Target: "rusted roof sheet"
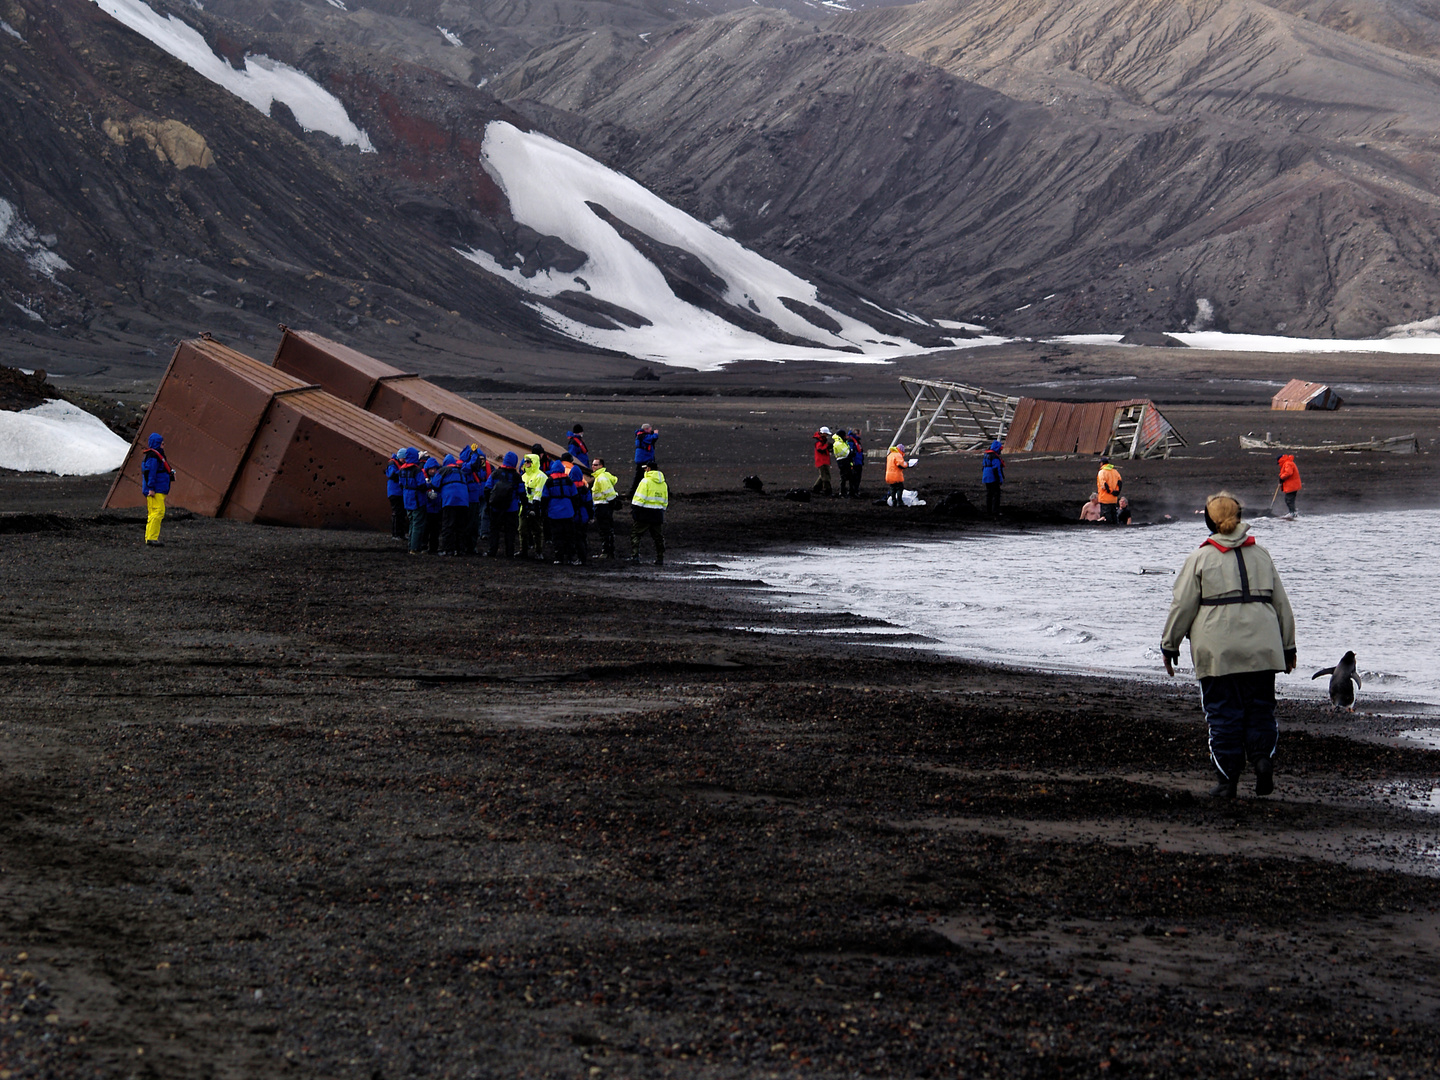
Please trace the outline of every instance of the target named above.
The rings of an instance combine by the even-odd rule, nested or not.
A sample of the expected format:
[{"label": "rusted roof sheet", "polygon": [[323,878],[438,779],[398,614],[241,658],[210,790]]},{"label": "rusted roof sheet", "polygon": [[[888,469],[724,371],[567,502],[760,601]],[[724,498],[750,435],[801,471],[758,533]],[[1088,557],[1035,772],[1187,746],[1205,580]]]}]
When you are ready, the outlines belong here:
[{"label": "rusted roof sheet", "polygon": [[463,397],[322,336],[286,327],[273,364],[280,370],[317,385],[343,399],[423,435],[460,446],[476,441],[492,460],[511,450],[523,456],[537,442],[553,455],[561,454],[565,448]]},{"label": "rusted roof sheet", "polygon": [[1109,444],[1117,412],[1130,402],[1064,403],[1021,397],[1008,431],[1005,448],[1007,452],[1068,453],[1103,453]]},{"label": "rusted roof sheet", "polygon": [[1344,402],[1328,385],[1293,379],[1272,397],[1272,411],[1331,410],[1338,409]]},{"label": "rusted roof sheet", "polygon": [[415,445],[425,454],[441,456],[454,449],[412,432],[208,338],[180,343],[125,463],[104,504],[112,508],[142,505],[140,467],[150,431],[164,434],[168,459],[177,472],[168,502],[203,515],[287,525],[388,528],[390,509],[384,494],[383,469],[391,454],[400,446]]}]

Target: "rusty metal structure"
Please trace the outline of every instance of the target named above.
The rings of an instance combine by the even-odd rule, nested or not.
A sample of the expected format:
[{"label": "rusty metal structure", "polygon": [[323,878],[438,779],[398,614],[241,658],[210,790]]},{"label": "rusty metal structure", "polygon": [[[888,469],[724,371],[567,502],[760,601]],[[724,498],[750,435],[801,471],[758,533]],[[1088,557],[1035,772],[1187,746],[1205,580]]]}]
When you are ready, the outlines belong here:
[{"label": "rusty metal structure", "polygon": [[[106,498],[105,508],[143,506],[139,473],[150,431],[165,435],[167,457],[177,471],[168,501],[198,514],[273,525],[389,529],[390,513],[382,471],[397,447],[415,446],[425,455],[441,457],[474,440],[499,451],[524,449],[542,439],[465,399],[338,344],[287,331],[275,364],[265,364],[204,336],[178,345],[131,449]],[[322,379],[345,393],[332,393]]]},{"label": "rusty metal structure", "polygon": [[1132,458],[1165,457],[1186,442],[1151,401],[1144,399],[1105,402],[1071,403],[1011,397],[965,384],[903,377],[899,379],[912,403],[891,443],[904,441],[907,429],[913,425],[911,448],[917,454],[927,447],[931,453],[981,451],[998,439],[1009,453],[1084,454]]},{"label": "rusty metal structure", "polygon": [[564,448],[453,392],[320,335],[282,326],[282,339],[274,358],[274,367],[305,382],[315,384],[344,401],[454,448],[476,442],[492,461],[510,450],[523,457],[537,443],[557,457]]},{"label": "rusty metal structure", "polygon": [[1185,445],[1185,441],[1149,399],[1104,402],[1070,403],[1021,398],[1004,442],[1006,451],[1062,454],[1105,455],[1118,458],[1170,457],[1172,450]]},{"label": "rusty metal structure", "polygon": [[1344,401],[1327,385],[1293,378],[1272,397],[1271,411],[1338,410]]}]

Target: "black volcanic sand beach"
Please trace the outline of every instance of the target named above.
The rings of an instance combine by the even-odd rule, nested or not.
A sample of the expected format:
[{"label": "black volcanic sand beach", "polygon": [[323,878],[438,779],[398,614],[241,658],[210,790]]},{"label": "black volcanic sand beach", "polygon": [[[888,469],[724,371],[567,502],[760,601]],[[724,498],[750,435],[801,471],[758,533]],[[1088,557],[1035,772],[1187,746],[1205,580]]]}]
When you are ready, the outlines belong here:
[{"label": "black volcanic sand beach", "polygon": [[[749,590],[703,580],[707,558],[786,545],[958,536],[1003,559],[1007,528],[1060,526],[1084,498],[1095,461],[1012,462],[1008,518],[993,528],[944,495],[980,496],[974,459],[926,458],[915,474],[932,507],[896,514],[865,500],[800,503],[740,491],[739,477],[759,471],[772,491],[808,483],[808,433],[817,423],[899,420],[894,391],[865,375],[864,389],[826,398],[614,398],[537,392],[502,409],[546,432],[580,418],[603,453],[643,419],[658,423],[673,494],[667,566],[565,568],[500,560],[409,558],[384,536],[267,528],[173,515],[161,550],[143,548],[141,511],[98,512],[108,481],[0,475],[0,680],[7,706],[0,722],[0,1069],[8,1076],[1228,1076],[1434,1076],[1440,999],[1435,816],[1406,808],[1434,785],[1440,755],[1395,738],[1397,729],[1429,724],[1365,697],[1356,716],[1286,699],[1276,796],[1211,804],[1204,728],[1190,682],[1147,684],[1001,670],[804,631],[856,626],[858,619],[770,610]],[[1418,431],[1420,455],[1302,455],[1304,511],[1435,504],[1436,402],[1390,403],[1385,394],[1331,416],[1277,417],[1255,402],[1177,401],[1165,407],[1192,443],[1182,458],[1121,465],[1143,518],[1171,512],[1201,539],[1192,511],[1206,491],[1229,485],[1263,506],[1273,483],[1273,455],[1240,453],[1234,435],[1263,427],[1340,440]],[[842,551],[817,557],[817,573],[846,573]]]}]

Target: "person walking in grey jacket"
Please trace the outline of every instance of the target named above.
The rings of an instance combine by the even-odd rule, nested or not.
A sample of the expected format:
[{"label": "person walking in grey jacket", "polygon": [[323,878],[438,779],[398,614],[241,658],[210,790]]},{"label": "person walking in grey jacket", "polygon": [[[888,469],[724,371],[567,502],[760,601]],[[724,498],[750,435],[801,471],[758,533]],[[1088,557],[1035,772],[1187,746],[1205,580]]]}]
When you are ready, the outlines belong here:
[{"label": "person walking in grey jacket", "polygon": [[1241,521],[1241,504],[1226,491],[1208,498],[1204,517],[1212,535],[1187,559],[1173,587],[1173,600],[1162,637],[1161,649],[1167,674],[1173,676],[1182,641],[1188,637],[1209,731],[1210,754],[1219,778],[1211,796],[1234,799],[1240,774],[1248,756],[1255,770],[1255,793],[1261,797],[1273,791],[1273,769],[1278,737],[1274,680],[1277,671],[1291,672],[1296,666],[1295,621],[1286,593],[1269,553],[1248,534],[1249,526]]}]

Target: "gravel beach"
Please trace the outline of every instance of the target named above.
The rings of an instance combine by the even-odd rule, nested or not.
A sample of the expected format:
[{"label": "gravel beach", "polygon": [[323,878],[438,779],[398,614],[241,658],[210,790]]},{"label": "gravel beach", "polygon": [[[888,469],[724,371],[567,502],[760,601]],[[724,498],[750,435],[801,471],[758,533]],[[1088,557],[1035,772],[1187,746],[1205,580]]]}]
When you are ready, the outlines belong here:
[{"label": "gravel beach", "polygon": [[[656,422],[672,493],[666,566],[567,568],[506,560],[409,558],[384,535],[275,529],[173,515],[160,550],[142,546],[143,512],[99,512],[109,480],[0,474],[0,688],[0,1077],[326,1077],[1435,1076],[1440,1002],[1436,819],[1403,794],[1432,790],[1440,755],[1394,738],[1406,709],[1345,714],[1287,699],[1275,797],[1211,804],[1204,729],[1193,688],[1014,671],[810,634],[835,618],[786,612],[695,573],[709,557],[823,542],[867,543],[986,530],[1070,526],[1096,469],[1094,459],[1010,463],[1006,519],[986,523],[948,493],[982,501],[975,461],[926,457],[914,474],[931,507],[897,515],[867,499],[800,502],[742,491],[740,477],[758,472],[772,493],[809,485],[808,433],[821,423],[870,422],[877,461],[903,409],[891,373],[847,369],[848,382],[805,388],[790,366],[766,385],[798,396],[623,398],[559,387],[496,402],[517,420],[545,433],[582,418],[593,449],[621,462],[636,422]],[[1273,456],[1240,452],[1235,436],[1268,426],[1304,442],[1417,432],[1421,454],[1305,456],[1304,513],[1435,503],[1440,401],[1383,390],[1335,414],[1269,414],[1263,399],[1211,400],[1162,371],[1152,393],[1191,443],[1182,457],[1121,465],[1138,517],[1192,530],[1199,497],[1223,485],[1262,506],[1273,484]],[[1050,363],[1028,346],[984,360],[1017,385]],[[1395,387],[1425,377],[1387,358]]]}]

